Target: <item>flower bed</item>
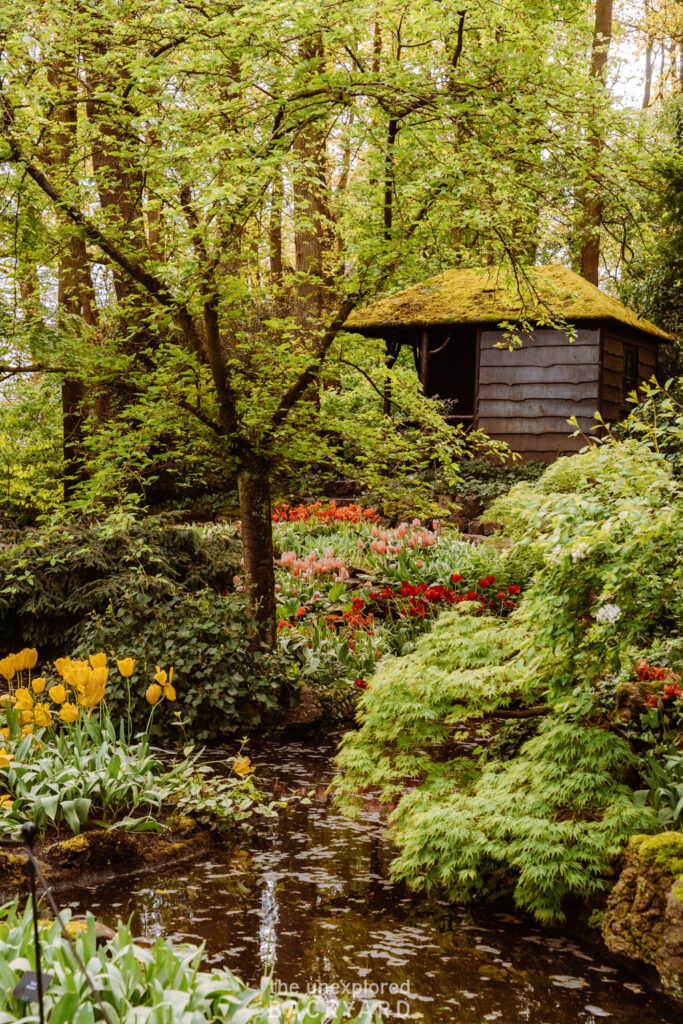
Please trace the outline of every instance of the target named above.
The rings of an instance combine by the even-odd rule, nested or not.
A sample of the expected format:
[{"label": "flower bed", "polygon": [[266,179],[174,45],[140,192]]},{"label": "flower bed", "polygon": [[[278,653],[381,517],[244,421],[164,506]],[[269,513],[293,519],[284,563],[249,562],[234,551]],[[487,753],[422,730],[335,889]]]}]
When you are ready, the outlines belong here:
[{"label": "flower bed", "polygon": [[419,520],[382,528],[373,509],[317,504],[279,509],[273,514],[276,549],[276,581],[279,639],[283,648],[298,659],[305,677],[322,678],[325,684],[349,700],[384,657],[406,655],[443,609],[462,602],[473,602],[481,614],[508,615],[513,609],[529,572],[518,558],[492,544],[475,545],[461,539],[460,535],[434,521],[428,526]]},{"label": "flower bed", "polygon": [[[0,794],[0,835],[13,835],[25,821],[34,821],[42,834],[66,829],[77,836],[86,826],[162,832],[181,817],[216,827],[246,827],[254,814],[275,814],[274,808],[254,784],[249,759],[240,752],[232,759],[232,776],[217,778],[191,747],[185,747],[184,756],[174,761],[150,745],[148,732],[159,705],[174,702],[173,670],[158,669],[145,694],[150,710],[147,729],[133,737],[130,719],[114,723],[105,703],[109,671],[106,653],[92,654],[87,660],[57,659],[53,667],[44,666],[45,676],[35,674],[39,652],[29,648],[0,660],[0,672],[9,686],[2,702],[5,724],[1,729],[4,745],[0,751],[0,778],[6,791]],[[130,684],[135,661],[128,657],[117,661],[117,672]]]}]

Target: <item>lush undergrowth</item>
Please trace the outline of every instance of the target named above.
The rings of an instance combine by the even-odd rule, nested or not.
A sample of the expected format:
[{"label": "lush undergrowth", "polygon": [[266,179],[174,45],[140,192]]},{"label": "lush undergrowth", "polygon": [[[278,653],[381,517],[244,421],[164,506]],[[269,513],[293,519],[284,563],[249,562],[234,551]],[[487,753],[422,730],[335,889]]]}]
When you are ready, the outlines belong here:
[{"label": "lush undergrowth", "polygon": [[[464,605],[446,614],[406,658],[384,660],[360,702],[361,730],[347,737],[339,755],[338,799],[351,810],[365,787],[380,788],[383,799],[398,802],[391,821],[399,852],[393,871],[416,887],[437,887],[464,901],[485,893],[513,892],[517,902],[543,920],[559,918],[567,895],[586,897],[602,887],[630,835],[675,823],[683,808],[674,798],[681,776],[680,659],[682,627],[683,494],[666,461],[642,443],[607,443],[578,456],[558,460],[537,483],[520,483],[496,503],[492,513],[506,523],[516,551],[534,571],[534,577],[509,619],[478,618]],[[485,738],[474,757],[458,753],[458,733],[469,721]],[[495,739],[485,742],[495,725]]]}]

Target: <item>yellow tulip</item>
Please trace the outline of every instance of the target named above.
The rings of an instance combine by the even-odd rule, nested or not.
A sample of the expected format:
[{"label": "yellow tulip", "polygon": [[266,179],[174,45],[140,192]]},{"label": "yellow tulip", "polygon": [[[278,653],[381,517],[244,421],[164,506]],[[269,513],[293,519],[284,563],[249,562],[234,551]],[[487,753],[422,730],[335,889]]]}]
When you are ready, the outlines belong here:
[{"label": "yellow tulip", "polygon": [[109,669],[103,666],[98,666],[92,670],[90,677],[91,684],[97,687],[104,687],[106,684],[108,679]]},{"label": "yellow tulip", "polygon": [[156,666],[156,673],[154,677],[155,681],[161,686],[166,685],[167,681],[167,673],[159,668],[159,666]]},{"label": "yellow tulip", "polygon": [[76,706],[68,702],[62,704],[59,713],[60,719],[70,724],[75,723],[79,717],[79,711]]},{"label": "yellow tulip", "polygon": [[24,649],[22,653],[24,657],[24,667],[31,670],[35,667],[38,659],[38,653],[37,649],[34,648],[30,649]]},{"label": "yellow tulip", "polygon": [[92,708],[102,700],[105,694],[106,680],[108,673],[107,669],[98,668],[89,672],[88,678],[85,684],[79,688],[78,693],[80,703],[85,707]]},{"label": "yellow tulip", "polygon": [[69,657],[62,657],[55,660],[54,665],[59,675],[64,678],[66,674],[73,665],[72,659]]},{"label": "yellow tulip", "polygon": [[21,714],[21,722],[25,725],[33,722],[33,711],[29,710],[24,710]]},{"label": "yellow tulip", "polygon": [[40,694],[44,691],[46,683],[45,679],[42,677],[35,677],[32,681],[31,685],[33,690],[36,694]]},{"label": "yellow tulip", "polygon": [[93,669],[103,668],[106,667],[107,657],[106,653],[102,652],[92,655],[90,655],[89,658],[90,663]]},{"label": "yellow tulip", "polygon": [[32,722],[29,722],[23,726],[21,734],[23,739],[28,735],[33,732],[34,726]]},{"label": "yellow tulip", "polygon": [[33,707],[34,701],[31,693],[26,687],[21,687],[16,690],[15,698],[15,709],[22,711],[30,711]]},{"label": "yellow tulip", "polygon": [[34,709],[33,716],[35,724],[39,727],[44,727],[51,726],[53,721],[51,712],[48,705],[43,703],[44,704],[37,704]]},{"label": "yellow tulip", "polygon": [[239,756],[235,758],[233,766],[233,771],[240,776],[246,776],[253,770],[251,764],[249,757],[245,756]]},{"label": "yellow tulip", "polygon": [[80,689],[86,686],[90,678],[91,670],[87,663],[82,662],[80,663],[76,663],[73,673],[73,681],[72,685],[76,688]]},{"label": "yellow tulip", "polygon": [[16,657],[13,653],[0,660],[0,674],[9,682],[14,676],[16,669],[15,661]]},{"label": "yellow tulip", "polygon": [[131,678],[135,664],[135,660],[129,657],[117,661],[117,666],[120,673],[124,678]]},{"label": "yellow tulip", "polygon": [[10,807],[13,805],[14,799],[10,794],[3,794],[0,798],[0,806],[5,807]]},{"label": "yellow tulip", "polygon": [[152,683],[147,689],[145,694],[147,701],[154,706],[159,700],[161,698],[162,692],[161,686],[156,683]]},{"label": "yellow tulip", "polygon": [[5,728],[0,729],[0,734],[7,742],[10,738],[10,731],[8,727],[3,727]]},{"label": "yellow tulip", "polygon": [[66,700],[67,694],[66,688],[62,683],[54,686],[50,687],[49,692],[50,699],[57,704],[61,704]]},{"label": "yellow tulip", "polygon": [[0,751],[0,769],[5,769],[9,767],[11,761],[14,760],[14,754],[8,753],[4,747]]}]

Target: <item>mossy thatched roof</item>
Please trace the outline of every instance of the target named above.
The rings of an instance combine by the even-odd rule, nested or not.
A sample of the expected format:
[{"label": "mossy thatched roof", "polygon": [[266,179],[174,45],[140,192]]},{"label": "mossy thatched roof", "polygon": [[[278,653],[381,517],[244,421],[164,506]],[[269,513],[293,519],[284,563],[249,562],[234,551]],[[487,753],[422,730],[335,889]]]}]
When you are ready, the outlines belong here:
[{"label": "mossy thatched roof", "polygon": [[379,332],[385,326],[402,328],[432,324],[478,324],[514,321],[522,317],[529,321],[547,322],[549,318],[560,318],[571,323],[578,321],[613,321],[649,334],[661,340],[671,340],[669,335],[565,266],[553,265],[529,268],[524,272],[531,285],[518,287],[514,279],[494,268],[450,270],[356,311],[347,320],[344,326],[348,330]]}]

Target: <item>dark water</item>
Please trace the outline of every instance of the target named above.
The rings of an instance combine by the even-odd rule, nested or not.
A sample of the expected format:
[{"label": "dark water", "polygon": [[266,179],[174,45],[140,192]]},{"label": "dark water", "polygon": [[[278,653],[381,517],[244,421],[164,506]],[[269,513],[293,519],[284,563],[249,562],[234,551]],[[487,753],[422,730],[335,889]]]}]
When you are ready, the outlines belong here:
[{"label": "dark water", "polygon": [[76,893],[72,908],[81,912],[89,909],[108,924],[132,914],[134,934],[206,943],[206,964],[227,965],[246,981],[256,985],[265,969],[272,969],[279,986],[321,992],[331,1004],[356,992],[384,1001],[385,1019],[409,1019],[428,1024],[465,1024],[498,1021],[502,1024],[586,1024],[606,1020],[623,1024],[675,1024],[681,1016],[652,990],[646,991],[636,977],[602,959],[601,953],[570,938],[547,934],[514,917],[480,910],[473,916],[412,896],[386,879],[389,850],[383,838],[382,810],[370,799],[360,820],[352,823],[333,812],[323,792],[332,775],[333,745],[273,744],[252,757],[264,788],[277,784],[317,791],[310,806],[297,806],[238,849],[212,854],[210,861],[152,873],[130,882]]}]

